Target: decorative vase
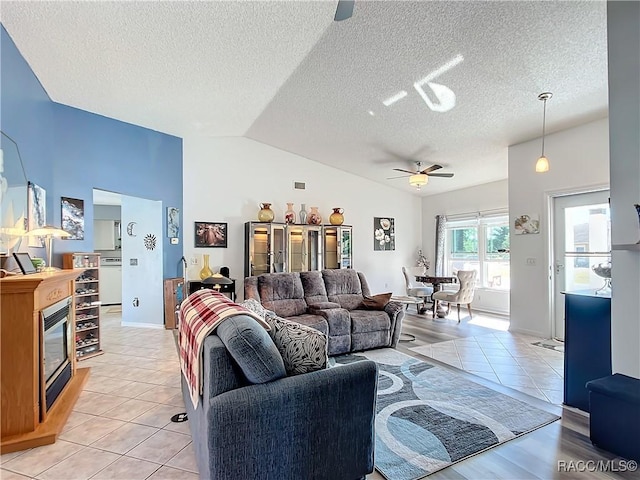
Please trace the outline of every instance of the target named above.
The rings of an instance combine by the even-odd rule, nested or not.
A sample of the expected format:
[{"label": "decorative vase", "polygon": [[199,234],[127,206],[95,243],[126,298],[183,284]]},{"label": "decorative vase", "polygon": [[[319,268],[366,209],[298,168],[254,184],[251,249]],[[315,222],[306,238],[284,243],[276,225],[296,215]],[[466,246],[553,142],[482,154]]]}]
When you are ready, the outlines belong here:
[{"label": "decorative vase", "polygon": [[310,206],[311,210],[307,217],[307,224],[312,225],[320,225],[322,222],[322,218],[319,212],[318,211],[318,207],[311,207]]},{"label": "decorative vase", "polygon": [[211,269],[209,265],[209,254],[203,254],[203,267],[200,271],[199,275],[202,281],[206,278],[210,277],[213,275],[213,271]]},{"label": "decorative vase", "polygon": [[301,209],[299,213],[299,223],[302,224],[306,224],[307,218],[306,204],[301,204]]},{"label": "decorative vase", "polygon": [[293,224],[295,223],[296,215],[295,211],[293,209],[293,203],[288,202],[287,205],[287,209],[284,216],[286,225],[287,224]]},{"label": "decorative vase", "polygon": [[344,221],[344,217],[343,215],[344,211],[342,208],[336,207],[334,208],[333,209],[333,213],[330,215],[329,220],[332,226],[333,225],[342,225]]},{"label": "decorative vase", "polygon": [[260,210],[258,213],[258,220],[261,222],[272,222],[274,219],[274,213],[271,209],[271,204],[269,203],[260,203]]}]

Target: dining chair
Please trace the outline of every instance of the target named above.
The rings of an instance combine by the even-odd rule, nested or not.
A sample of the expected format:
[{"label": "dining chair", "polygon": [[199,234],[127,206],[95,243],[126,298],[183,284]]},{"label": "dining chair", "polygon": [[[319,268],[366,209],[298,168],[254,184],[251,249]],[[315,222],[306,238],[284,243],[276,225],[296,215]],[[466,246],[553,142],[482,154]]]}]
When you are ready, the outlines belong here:
[{"label": "dining chair", "polygon": [[408,271],[406,267],[402,267],[402,271],[405,279],[406,291],[406,295],[410,297],[414,297],[422,299],[422,306],[416,304],[417,313],[423,313],[426,302],[427,304],[433,293],[433,287],[423,283],[415,281],[415,277]]},{"label": "dining chair", "polygon": [[472,318],[471,303],[473,301],[477,274],[478,273],[474,270],[465,271],[460,269],[457,273],[459,284],[459,289],[455,292],[444,290],[436,292],[432,295],[433,300],[447,302],[449,306],[454,303],[457,304],[458,323],[460,323],[460,304],[466,304],[468,309],[470,318]]}]

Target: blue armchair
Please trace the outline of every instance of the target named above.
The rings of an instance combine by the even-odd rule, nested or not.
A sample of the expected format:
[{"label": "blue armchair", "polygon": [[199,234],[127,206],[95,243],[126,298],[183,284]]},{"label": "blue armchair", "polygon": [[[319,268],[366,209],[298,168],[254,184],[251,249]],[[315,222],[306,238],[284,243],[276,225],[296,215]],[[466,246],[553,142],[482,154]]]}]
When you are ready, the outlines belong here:
[{"label": "blue armchair", "polygon": [[226,349],[219,337],[214,334],[205,339],[203,357],[204,364],[203,395],[195,411],[183,377],[182,389],[201,479],[223,480],[276,479],[353,480],[363,478],[374,469],[374,431],[377,376],[377,365],[371,361],[362,361],[304,374],[286,377],[266,383],[250,385]]}]

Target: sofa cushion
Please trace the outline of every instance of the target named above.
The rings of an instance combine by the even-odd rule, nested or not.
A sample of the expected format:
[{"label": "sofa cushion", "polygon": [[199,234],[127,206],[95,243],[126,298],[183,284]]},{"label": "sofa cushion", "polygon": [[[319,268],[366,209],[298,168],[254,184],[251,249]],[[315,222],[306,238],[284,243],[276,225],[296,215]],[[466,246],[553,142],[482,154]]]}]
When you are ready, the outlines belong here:
[{"label": "sofa cushion", "polygon": [[329,329],[328,324],[324,317],[318,314],[305,314],[286,318],[288,320],[296,322],[301,324],[315,329],[327,335],[329,334]]},{"label": "sofa cushion", "polygon": [[223,320],[217,328],[216,332],[231,356],[239,366],[248,381],[254,384],[265,383],[286,376],[285,365],[277,347],[267,331],[254,319],[246,315],[239,315]]},{"label": "sofa cushion", "polygon": [[289,317],[306,313],[307,309],[307,305],[304,299],[304,293],[302,284],[299,273],[277,273],[273,274],[263,274],[258,277],[258,291],[262,305],[268,309],[271,310],[281,317]]},{"label": "sofa cushion", "polygon": [[327,336],[318,330],[299,323],[275,316],[266,318],[271,327],[270,333],[283,361],[286,373],[292,375],[307,373],[327,368],[328,354]]},{"label": "sofa cushion", "polygon": [[371,296],[363,296],[363,304],[367,309],[376,310],[384,310],[385,306],[389,303],[392,293],[384,293]]},{"label": "sofa cushion", "polygon": [[362,310],[353,310],[350,312],[351,320],[351,325],[352,333],[362,333],[386,330],[390,330],[391,326],[390,316],[384,311]]},{"label": "sofa cushion", "polygon": [[300,278],[303,286],[305,302],[309,305],[328,301],[327,292],[321,271],[308,271],[306,272],[300,272]]},{"label": "sofa cushion", "polygon": [[340,270],[323,270],[322,274],[327,292],[328,300],[339,304],[343,308],[350,310],[362,307],[363,294],[361,282],[357,272],[351,269],[342,269]]}]

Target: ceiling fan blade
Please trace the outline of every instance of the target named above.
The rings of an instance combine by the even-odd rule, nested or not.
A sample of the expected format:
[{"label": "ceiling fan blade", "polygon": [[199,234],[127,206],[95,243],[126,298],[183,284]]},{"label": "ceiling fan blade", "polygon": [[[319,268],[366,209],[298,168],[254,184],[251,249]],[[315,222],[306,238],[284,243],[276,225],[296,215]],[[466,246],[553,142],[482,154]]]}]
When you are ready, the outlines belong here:
[{"label": "ceiling fan blade", "polygon": [[413,175],[417,173],[417,172],[405,170],[404,169],[394,168],[393,170],[407,173]]},{"label": "ceiling fan blade", "polygon": [[421,171],[420,173],[427,174],[433,171],[443,168],[441,165],[439,165],[435,164]]},{"label": "ceiling fan blade", "polygon": [[404,175],[400,176],[392,177],[387,177],[387,179],[391,179],[406,178],[410,176],[408,175]]},{"label": "ceiling fan blade", "polygon": [[433,177],[437,177],[450,178],[454,176],[454,174],[452,173],[427,173],[428,176]]},{"label": "ceiling fan blade", "polygon": [[354,6],[354,0],[339,0],[338,2],[334,19],[336,21],[340,21],[348,19],[352,17]]}]

